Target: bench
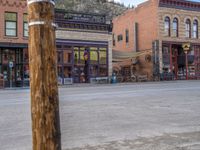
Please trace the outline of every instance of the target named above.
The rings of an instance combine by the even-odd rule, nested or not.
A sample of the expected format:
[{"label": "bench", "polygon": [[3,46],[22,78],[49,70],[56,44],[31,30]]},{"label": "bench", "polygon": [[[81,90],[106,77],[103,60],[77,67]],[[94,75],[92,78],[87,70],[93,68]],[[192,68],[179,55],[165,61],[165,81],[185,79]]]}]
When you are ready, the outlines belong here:
[{"label": "bench", "polygon": [[71,78],[64,78],[64,85],[68,85],[73,84],[73,79]]},{"label": "bench", "polygon": [[97,84],[98,83],[108,83],[108,79],[110,78],[107,77],[96,77]]},{"label": "bench", "polygon": [[97,77],[95,78],[90,78],[90,83],[108,83],[109,82],[109,78],[107,77]]},{"label": "bench", "polygon": [[138,75],[138,78],[137,79],[139,82],[146,81],[148,80],[148,76],[146,75]]}]

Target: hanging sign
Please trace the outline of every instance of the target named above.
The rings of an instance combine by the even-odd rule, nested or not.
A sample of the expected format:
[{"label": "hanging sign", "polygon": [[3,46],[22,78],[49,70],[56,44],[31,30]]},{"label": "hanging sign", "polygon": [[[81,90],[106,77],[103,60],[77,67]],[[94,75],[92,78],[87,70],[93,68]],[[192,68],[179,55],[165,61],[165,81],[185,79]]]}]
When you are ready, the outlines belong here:
[{"label": "hanging sign", "polygon": [[185,43],[181,45],[183,46],[182,47],[185,52],[189,51],[191,46],[190,43]]}]

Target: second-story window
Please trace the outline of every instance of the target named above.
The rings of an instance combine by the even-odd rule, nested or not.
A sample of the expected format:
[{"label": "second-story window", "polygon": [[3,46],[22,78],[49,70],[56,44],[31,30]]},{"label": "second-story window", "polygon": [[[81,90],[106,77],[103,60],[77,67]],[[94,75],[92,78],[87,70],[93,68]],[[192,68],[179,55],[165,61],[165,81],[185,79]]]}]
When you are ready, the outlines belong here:
[{"label": "second-story window", "polygon": [[23,35],[24,37],[28,37],[28,25],[27,18],[27,14],[24,14],[23,17]]},{"label": "second-story window", "polygon": [[118,42],[123,40],[123,36],[121,34],[119,36],[118,34],[117,40],[118,38]]},{"label": "second-story window", "polygon": [[126,35],[126,43],[129,43],[129,30],[127,28],[125,33]]},{"label": "second-story window", "polygon": [[179,19],[175,18],[173,20],[173,37],[178,37],[178,20]]},{"label": "second-story window", "polygon": [[113,32],[113,46],[115,46],[116,45],[115,40],[115,34]]},{"label": "second-story window", "polygon": [[196,20],[194,20],[193,25],[193,38],[198,38],[198,21]]},{"label": "second-story window", "polygon": [[188,18],[185,23],[186,36],[187,38],[191,38],[191,22]]},{"label": "second-story window", "polygon": [[5,15],[5,36],[12,36],[16,37],[17,35],[17,13],[10,12],[6,12]]},{"label": "second-story window", "polygon": [[170,36],[170,18],[169,17],[165,17],[164,26],[164,31],[166,36]]}]

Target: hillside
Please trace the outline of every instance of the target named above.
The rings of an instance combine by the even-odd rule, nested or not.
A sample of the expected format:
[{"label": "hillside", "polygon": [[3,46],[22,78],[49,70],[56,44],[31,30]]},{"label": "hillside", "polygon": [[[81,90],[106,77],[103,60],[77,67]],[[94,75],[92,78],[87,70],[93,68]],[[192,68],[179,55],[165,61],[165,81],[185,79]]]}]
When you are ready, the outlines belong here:
[{"label": "hillside", "polygon": [[68,11],[72,11],[88,13],[92,13],[105,14],[107,17],[107,19],[111,19],[115,16],[119,15],[125,11],[126,9],[127,11],[127,7],[126,7],[122,4],[117,3],[113,2],[114,1],[109,2],[106,0],[57,0],[56,3],[56,8],[59,8],[64,9]]}]

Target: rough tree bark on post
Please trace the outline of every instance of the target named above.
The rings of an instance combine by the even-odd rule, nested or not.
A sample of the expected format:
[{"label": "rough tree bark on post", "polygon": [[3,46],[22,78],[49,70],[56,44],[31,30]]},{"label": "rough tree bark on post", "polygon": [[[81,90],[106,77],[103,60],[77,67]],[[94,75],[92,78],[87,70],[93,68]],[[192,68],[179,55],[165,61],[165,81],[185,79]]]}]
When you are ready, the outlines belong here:
[{"label": "rough tree bark on post", "polygon": [[31,100],[32,129],[33,150],[61,150],[61,137],[60,130],[59,107],[58,91],[57,80],[57,67],[56,58],[55,36],[54,13],[54,0],[27,0],[28,9],[29,27],[29,54],[30,76]]}]

